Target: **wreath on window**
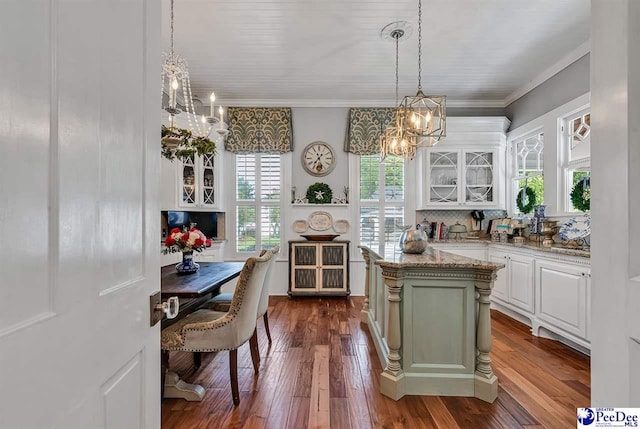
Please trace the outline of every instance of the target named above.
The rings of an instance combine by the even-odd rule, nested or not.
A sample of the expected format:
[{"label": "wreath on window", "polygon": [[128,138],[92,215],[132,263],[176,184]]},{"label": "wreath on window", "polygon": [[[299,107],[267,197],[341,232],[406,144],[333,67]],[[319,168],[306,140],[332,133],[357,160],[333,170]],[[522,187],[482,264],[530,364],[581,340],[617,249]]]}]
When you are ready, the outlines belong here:
[{"label": "wreath on window", "polygon": [[585,212],[590,210],[590,177],[584,177],[575,184],[572,190],[570,195],[573,207],[580,211]]},{"label": "wreath on window", "polygon": [[525,186],[520,189],[516,198],[516,202],[517,206],[521,213],[526,214],[530,213],[533,209],[537,202],[537,198],[534,190],[531,187]]},{"label": "wreath on window", "polygon": [[318,182],[313,184],[307,189],[306,196],[309,203],[314,204],[327,204],[331,203],[332,199],[332,190],[326,183]]}]

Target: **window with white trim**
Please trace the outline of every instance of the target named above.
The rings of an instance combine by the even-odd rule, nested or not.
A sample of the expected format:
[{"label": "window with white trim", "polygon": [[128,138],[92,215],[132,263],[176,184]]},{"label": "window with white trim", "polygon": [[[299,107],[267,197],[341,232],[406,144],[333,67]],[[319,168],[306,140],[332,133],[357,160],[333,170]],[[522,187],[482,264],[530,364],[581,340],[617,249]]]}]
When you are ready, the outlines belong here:
[{"label": "window with white trim", "polygon": [[514,197],[513,204],[515,207],[515,213],[519,212],[514,200],[526,185],[533,190],[536,196],[536,205],[543,204],[544,198],[544,165],[543,161],[544,147],[544,133],[540,130],[538,130],[512,142],[512,150],[514,170],[513,181]]},{"label": "window with white trim", "polygon": [[235,253],[253,253],[258,249],[268,249],[281,244],[281,191],[282,187],[281,178],[281,156],[276,154],[236,154],[235,158],[236,174],[235,222],[236,226],[235,237]]},{"label": "window with white trim", "polygon": [[570,196],[572,190],[576,183],[585,177],[590,175],[590,112],[588,108],[562,118],[562,146],[563,152],[562,161],[564,198],[564,210],[568,212],[578,211],[573,206]]},{"label": "window with white trim", "polygon": [[360,222],[359,229],[361,242],[387,259],[393,258],[394,250],[399,240],[405,220],[404,213],[404,199],[405,180],[404,162],[402,158],[389,156],[381,163],[380,155],[359,155],[359,188]]}]

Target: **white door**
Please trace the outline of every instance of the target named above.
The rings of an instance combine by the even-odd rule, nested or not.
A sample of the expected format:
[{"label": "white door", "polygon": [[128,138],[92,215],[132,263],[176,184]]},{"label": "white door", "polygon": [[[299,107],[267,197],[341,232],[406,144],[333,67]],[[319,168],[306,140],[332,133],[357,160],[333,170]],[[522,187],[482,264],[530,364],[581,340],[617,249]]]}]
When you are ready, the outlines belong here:
[{"label": "white door", "polygon": [[149,327],[149,295],[159,289],[159,132],[160,2],[145,0],[110,1],[106,0],[3,0],[0,18],[0,226],[3,234],[0,249],[0,426],[4,428],[160,428],[160,377],[159,326]]}]

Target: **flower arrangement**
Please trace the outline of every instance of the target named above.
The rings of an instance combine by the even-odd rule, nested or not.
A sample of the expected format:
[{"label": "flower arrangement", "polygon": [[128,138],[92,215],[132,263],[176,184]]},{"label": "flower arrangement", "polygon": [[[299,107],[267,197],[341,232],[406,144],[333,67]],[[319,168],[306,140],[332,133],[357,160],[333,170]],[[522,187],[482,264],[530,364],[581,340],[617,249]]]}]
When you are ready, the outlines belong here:
[{"label": "flower arrangement", "polygon": [[164,253],[187,252],[197,251],[200,252],[205,248],[211,246],[211,240],[206,237],[202,232],[191,225],[191,228],[184,227],[181,231],[180,228],[173,228],[169,233],[164,243],[166,247],[163,251]]}]

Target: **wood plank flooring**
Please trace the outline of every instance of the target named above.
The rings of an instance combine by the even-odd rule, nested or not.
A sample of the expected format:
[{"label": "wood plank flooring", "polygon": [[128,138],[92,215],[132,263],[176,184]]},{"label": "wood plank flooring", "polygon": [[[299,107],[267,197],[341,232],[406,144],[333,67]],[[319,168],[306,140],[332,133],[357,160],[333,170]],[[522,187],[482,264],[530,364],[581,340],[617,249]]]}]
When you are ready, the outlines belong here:
[{"label": "wood plank flooring", "polygon": [[241,403],[237,408],[233,406],[229,382],[228,353],[204,354],[200,370],[193,369],[191,353],[171,353],[171,367],[187,381],[203,385],[207,389],[203,402],[189,402],[179,399],[164,399],[162,405],[162,429],[225,428],[332,428],[336,429],[397,428],[438,428],[442,429],[495,428],[576,428],[576,407],[588,406],[590,402],[590,365],[588,357],[557,342],[532,336],[528,327],[498,312],[492,312],[493,349],[491,354],[494,371],[499,379],[499,397],[492,405],[474,398],[407,396],[396,402],[379,393],[379,375],[382,370],[367,328],[358,320],[363,298],[301,298],[271,297],[269,318],[273,344],[269,347],[261,319],[258,324],[261,365],[259,375],[254,373],[247,343],[238,351],[238,371]]}]

